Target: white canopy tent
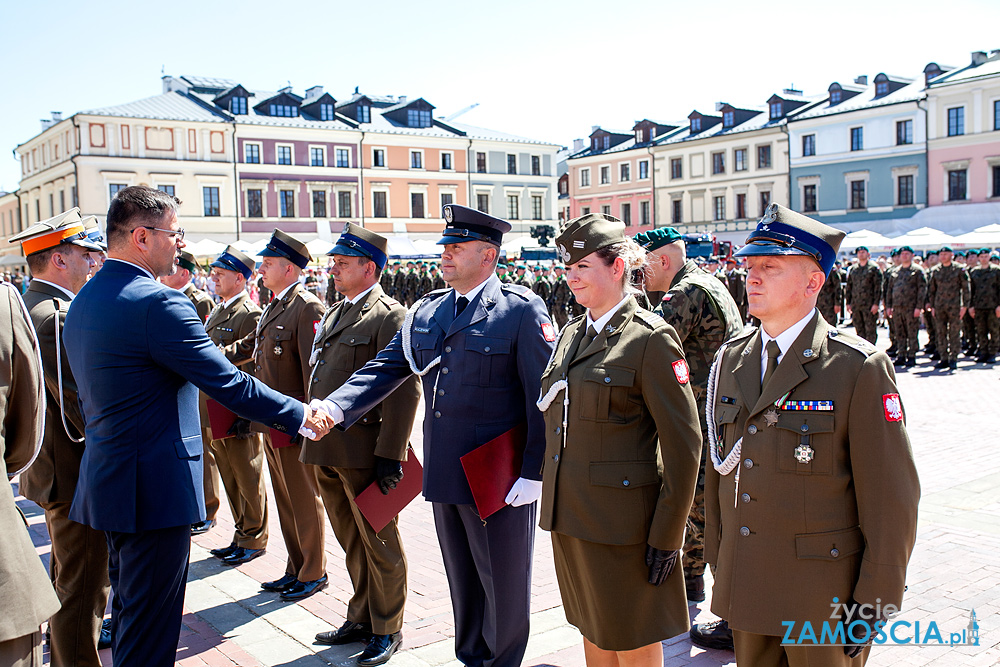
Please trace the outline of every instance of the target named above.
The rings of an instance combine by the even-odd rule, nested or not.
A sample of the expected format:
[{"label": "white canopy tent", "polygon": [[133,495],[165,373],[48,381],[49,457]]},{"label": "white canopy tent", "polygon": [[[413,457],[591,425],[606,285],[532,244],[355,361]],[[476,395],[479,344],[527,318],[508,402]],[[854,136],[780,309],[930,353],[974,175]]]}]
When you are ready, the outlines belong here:
[{"label": "white canopy tent", "polygon": [[185,250],[195,256],[200,258],[207,257],[216,257],[226,249],[227,245],[210,239],[204,239],[196,242],[186,244]]},{"label": "white canopy tent", "polygon": [[934,249],[953,243],[953,237],[939,230],[928,227],[923,227],[911,231],[902,235],[891,239],[892,247],[910,246],[915,249]]},{"label": "white canopy tent", "polygon": [[868,230],[861,230],[847,234],[840,247],[840,252],[850,252],[861,246],[865,246],[871,251],[887,250],[895,246],[895,241],[879,233]]},{"label": "white canopy tent", "polygon": [[1000,224],[991,224],[978,228],[971,232],[957,236],[952,239],[952,245],[964,248],[991,247],[991,248],[1000,246]]}]

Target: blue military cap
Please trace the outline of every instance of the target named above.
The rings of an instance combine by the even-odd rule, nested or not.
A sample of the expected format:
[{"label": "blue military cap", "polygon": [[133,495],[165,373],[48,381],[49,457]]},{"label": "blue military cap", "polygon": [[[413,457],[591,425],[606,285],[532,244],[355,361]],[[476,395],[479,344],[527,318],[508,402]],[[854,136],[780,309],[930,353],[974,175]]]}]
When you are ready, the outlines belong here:
[{"label": "blue military cap", "polygon": [[376,263],[380,271],[384,268],[388,261],[388,243],[387,238],[352,223],[347,223],[335,246],[326,255],[341,255],[361,257],[367,257]]},{"label": "blue military cap", "polygon": [[83,219],[84,228],[90,242],[98,246],[101,250],[106,252],[108,247],[99,226],[97,217],[91,214]]},{"label": "blue military cap", "polygon": [[446,222],[446,227],[441,238],[436,244],[441,245],[478,240],[500,246],[503,234],[510,231],[512,227],[509,223],[503,220],[471,208],[455,204],[449,204],[443,207],[443,216]]},{"label": "blue military cap", "polygon": [[822,270],[829,276],[841,243],[846,233],[775,203],[770,203],[758,224],[756,230],[749,235],[745,245],[733,255],[737,257],[774,255],[808,256],[815,260]]},{"label": "blue military cap", "polygon": [[303,270],[312,259],[311,255],[305,244],[279,229],[275,229],[268,243],[258,256],[269,257],[283,257]]},{"label": "blue military cap", "polygon": [[238,272],[248,280],[250,279],[255,268],[255,261],[249,256],[230,245],[226,249],[210,266]]}]

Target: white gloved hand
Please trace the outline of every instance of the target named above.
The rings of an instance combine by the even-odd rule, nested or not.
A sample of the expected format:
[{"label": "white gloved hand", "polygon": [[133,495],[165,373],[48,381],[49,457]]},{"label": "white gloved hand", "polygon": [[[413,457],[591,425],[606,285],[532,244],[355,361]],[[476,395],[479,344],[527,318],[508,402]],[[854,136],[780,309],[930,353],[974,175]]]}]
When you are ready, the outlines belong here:
[{"label": "white gloved hand", "polygon": [[540,498],[542,491],[542,482],[521,477],[515,482],[510,491],[505,498],[505,502],[510,505],[516,507],[532,503]]},{"label": "white gloved hand", "polygon": [[343,422],[344,418],[343,410],[334,402],[326,399],[321,399],[315,398],[310,401],[309,406],[313,411],[322,411],[334,420],[335,425]]}]

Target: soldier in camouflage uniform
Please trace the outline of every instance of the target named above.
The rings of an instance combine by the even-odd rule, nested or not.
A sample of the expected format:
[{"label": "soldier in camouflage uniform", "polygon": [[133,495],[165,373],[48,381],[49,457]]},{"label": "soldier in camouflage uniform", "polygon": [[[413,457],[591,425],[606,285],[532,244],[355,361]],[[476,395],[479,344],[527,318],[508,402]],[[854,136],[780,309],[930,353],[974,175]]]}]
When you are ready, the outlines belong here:
[{"label": "soldier in camouflage uniform", "polygon": [[[929,293],[928,296],[928,302],[925,306],[923,316],[929,340],[928,344],[925,346],[924,351],[932,355],[932,359],[939,359],[940,357],[937,351],[937,330],[934,313],[929,301]],[[925,254],[922,266],[928,278],[928,287],[932,269],[939,264],[939,252],[933,249]]]},{"label": "soldier in camouflage uniform", "polygon": [[703,438],[702,458],[695,498],[688,519],[684,550],[683,565],[689,601],[704,601],[704,530],[705,514],[704,481],[707,450],[706,392],[710,368],[715,354],[725,341],[743,331],[743,321],[736,303],[724,284],[686,258],[684,239],[674,228],[667,227],[637,234],[634,238],[648,253],[650,268],[647,275],[647,288],[656,291],[666,291],[666,295],[654,311],[673,326],[681,340],[699,413]]},{"label": "soldier in camouflage uniform", "polygon": [[417,299],[432,291],[433,280],[428,271],[426,262],[421,262],[419,272],[419,281],[417,291]]},{"label": "soldier in camouflage uniform", "polygon": [[405,299],[405,273],[400,262],[396,261],[393,265],[393,280],[391,297],[403,304],[407,306]]},{"label": "soldier in camouflage uniform", "polygon": [[535,265],[533,269],[534,277],[534,281],[531,286],[532,291],[539,296],[546,305],[547,310],[551,311],[551,298],[552,286],[548,279],[544,274],[542,265]]},{"label": "soldier in camouflage uniform", "polygon": [[557,329],[561,330],[569,320],[569,306],[572,298],[572,294],[565,276],[565,268],[560,265],[556,265],[555,270],[555,277],[552,290],[552,309],[553,319]]},{"label": "soldier in camouflage uniform", "polygon": [[532,276],[527,273],[527,266],[523,264],[517,264],[516,269],[516,275],[513,280],[514,284],[520,285],[529,289],[532,289]]},{"label": "soldier in camouflage uniform", "polygon": [[898,249],[892,249],[889,254],[891,266],[883,272],[883,282],[882,286],[883,304],[885,308],[885,321],[888,329],[890,341],[890,346],[886,352],[890,357],[895,358],[898,354],[898,340],[896,323],[892,319],[888,312],[887,296],[889,283],[892,277],[898,269],[900,265],[899,253]]},{"label": "soldier in camouflage uniform", "polygon": [[[971,357],[977,355],[977,347],[975,322],[971,313],[967,310],[966,314],[962,319],[961,327],[962,331],[962,349],[966,355]],[[971,281],[971,274],[972,270],[978,267],[978,250],[968,250],[970,251],[956,253],[956,258],[959,259]]]},{"label": "soldier in camouflage uniform", "polygon": [[855,250],[859,263],[852,267],[847,275],[845,295],[848,310],[851,314],[853,324],[859,337],[863,338],[875,345],[877,338],[877,320],[882,291],[882,273],[877,265],[870,261],[870,254],[867,247],[861,246]]},{"label": "soldier in camouflage uniform", "polygon": [[900,265],[890,278],[886,293],[886,305],[889,316],[897,327],[897,343],[899,352],[896,365],[910,367],[915,365],[915,357],[919,349],[918,338],[920,315],[926,302],[926,276],[924,270],[912,263],[913,251],[908,245],[899,249]]},{"label": "soldier in camouflage uniform", "polygon": [[831,271],[829,277],[824,283],[818,296],[817,308],[822,316],[829,324],[835,328],[837,327],[839,313],[841,312],[841,301],[843,297],[843,291],[840,273],[836,265]]},{"label": "soldier in camouflage uniform", "polygon": [[748,300],[746,286],[746,273],[739,268],[737,259],[733,257],[726,258],[726,270],[725,274],[727,287],[737,306],[741,315],[741,321],[745,323],[747,319],[748,307]]},{"label": "soldier in camouflage uniform", "polygon": [[[392,294],[393,288],[393,280],[394,276],[390,268],[388,265],[382,273],[379,280],[380,286],[384,293],[391,298],[394,298]],[[332,286],[328,286],[328,292],[332,289],[336,291]],[[330,281],[330,283],[333,283],[332,277]]]},{"label": "soldier in camouflage uniform", "polygon": [[990,249],[982,248],[978,254],[980,266],[972,270],[970,275],[971,291],[971,307],[969,311],[975,320],[978,345],[977,362],[992,364],[1000,347],[1000,285],[1000,267],[989,263]]},{"label": "soldier in camouflage uniform", "polygon": [[431,291],[445,288],[447,285],[442,276],[439,270],[439,268],[436,262],[432,262],[430,266],[430,273],[432,284]]},{"label": "soldier in camouflage uniform", "polygon": [[419,297],[419,276],[414,262],[407,262],[407,266],[403,281],[404,287],[405,305],[408,307],[413,305]]},{"label": "soldier in camouflage uniform", "polygon": [[960,348],[960,336],[961,320],[966,314],[971,297],[969,276],[964,268],[954,263],[952,249],[946,246],[939,251],[940,263],[930,271],[928,285],[928,301],[937,329],[937,352],[941,359],[934,367],[955,369]]}]

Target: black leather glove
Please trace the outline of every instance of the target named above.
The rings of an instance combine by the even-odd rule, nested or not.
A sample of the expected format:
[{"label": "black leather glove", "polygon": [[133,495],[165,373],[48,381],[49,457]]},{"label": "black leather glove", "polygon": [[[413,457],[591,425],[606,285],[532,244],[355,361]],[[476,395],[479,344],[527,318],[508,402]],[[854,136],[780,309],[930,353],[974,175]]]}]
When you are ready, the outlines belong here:
[{"label": "black leather glove", "polygon": [[[854,609],[855,613],[847,615],[843,620],[845,632],[845,641],[844,652],[847,657],[852,659],[860,656],[866,647],[871,645],[878,632],[876,625],[881,619],[872,613],[870,618],[866,618],[860,615],[860,607],[852,599],[847,605],[849,609]],[[859,624],[852,629],[850,624],[860,622],[868,626],[868,633]],[[852,643],[852,638],[863,639],[867,634],[867,641],[860,643]]]},{"label": "black leather glove", "polygon": [[675,568],[679,554],[679,550],[663,550],[647,545],[646,556],[646,563],[649,568],[649,583],[658,586],[662,584]]},{"label": "black leather glove", "polygon": [[252,434],[251,426],[252,422],[248,419],[242,418],[237,418],[227,432],[226,436],[228,437],[233,436],[240,439],[244,439],[249,438]]},{"label": "black leather glove", "polygon": [[404,475],[401,462],[376,456],[375,459],[375,469],[376,479],[383,495],[387,495],[391,489],[395,489],[398,483],[402,480]]}]

